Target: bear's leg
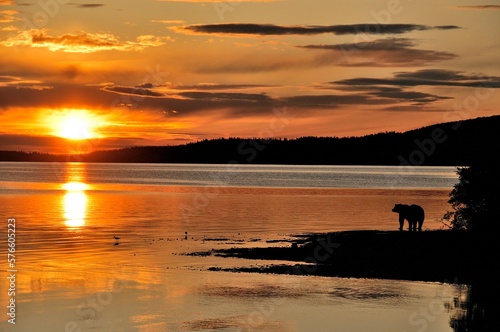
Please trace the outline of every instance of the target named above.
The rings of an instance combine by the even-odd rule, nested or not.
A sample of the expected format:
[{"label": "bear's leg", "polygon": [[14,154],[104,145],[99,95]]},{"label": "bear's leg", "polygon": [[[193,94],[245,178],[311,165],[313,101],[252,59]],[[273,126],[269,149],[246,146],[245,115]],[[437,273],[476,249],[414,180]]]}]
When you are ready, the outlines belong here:
[{"label": "bear's leg", "polygon": [[415,231],[416,229],[416,225],[415,221],[411,220],[409,220],[409,231]]},{"label": "bear's leg", "polygon": [[400,231],[403,231],[404,223],[404,219],[401,215],[399,218],[400,227],[399,228]]}]

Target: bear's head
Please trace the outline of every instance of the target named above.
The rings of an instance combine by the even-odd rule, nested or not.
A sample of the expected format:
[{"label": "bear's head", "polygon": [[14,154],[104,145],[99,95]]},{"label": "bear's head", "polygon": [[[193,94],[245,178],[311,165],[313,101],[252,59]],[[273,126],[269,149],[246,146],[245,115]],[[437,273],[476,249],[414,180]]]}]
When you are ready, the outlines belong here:
[{"label": "bear's head", "polygon": [[403,212],[404,206],[404,204],[395,204],[394,209],[393,207],[392,212],[394,212],[398,213]]}]

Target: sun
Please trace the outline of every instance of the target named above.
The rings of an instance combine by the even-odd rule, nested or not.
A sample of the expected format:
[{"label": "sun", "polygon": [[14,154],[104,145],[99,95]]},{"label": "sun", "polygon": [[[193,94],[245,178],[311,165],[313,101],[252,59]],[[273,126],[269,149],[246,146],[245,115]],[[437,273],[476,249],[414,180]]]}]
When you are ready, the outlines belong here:
[{"label": "sun", "polygon": [[90,129],[89,125],[85,119],[76,117],[72,118],[69,118],[65,120],[60,124],[61,128],[60,129],[59,136],[70,139],[85,139],[92,138],[93,135]]},{"label": "sun", "polygon": [[83,110],[71,110],[61,114],[52,122],[54,127],[56,136],[73,140],[81,140],[90,139],[98,137],[96,130],[99,124],[95,117],[89,111]]}]

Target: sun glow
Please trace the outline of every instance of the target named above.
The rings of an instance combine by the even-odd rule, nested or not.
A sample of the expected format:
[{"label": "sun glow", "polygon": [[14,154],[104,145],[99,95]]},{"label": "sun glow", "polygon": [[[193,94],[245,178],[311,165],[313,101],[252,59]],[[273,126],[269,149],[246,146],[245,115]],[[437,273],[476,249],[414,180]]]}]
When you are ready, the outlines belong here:
[{"label": "sun glow", "polygon": [[51,123],[55,131],[55,135],[64,138],[74,140],[80,140],[96,138],[100,135],[97,134],[97,129],[101,121],[93,114],[86,110],[70,110],[61,114],[57,114],[55,119]]}]

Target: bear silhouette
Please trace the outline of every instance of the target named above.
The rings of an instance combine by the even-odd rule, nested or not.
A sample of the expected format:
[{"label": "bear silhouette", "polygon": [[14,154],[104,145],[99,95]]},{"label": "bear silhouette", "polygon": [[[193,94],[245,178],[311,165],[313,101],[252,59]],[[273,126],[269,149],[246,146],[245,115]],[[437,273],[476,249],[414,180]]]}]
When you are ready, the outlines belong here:
[{"label": "bear silhouette", "polygon": [[400,226],[399,230],[403,231],[404,222],[405,218],[409,224],[409,231],[417,231],[417,221],[418,223],[418,231],[421,231],[425,216],[424,210],[421,206],[413,204],[414,205],[399,204],[395,204],[394,209],[393,207],[392,212],[399,213],[399,220]]}]

